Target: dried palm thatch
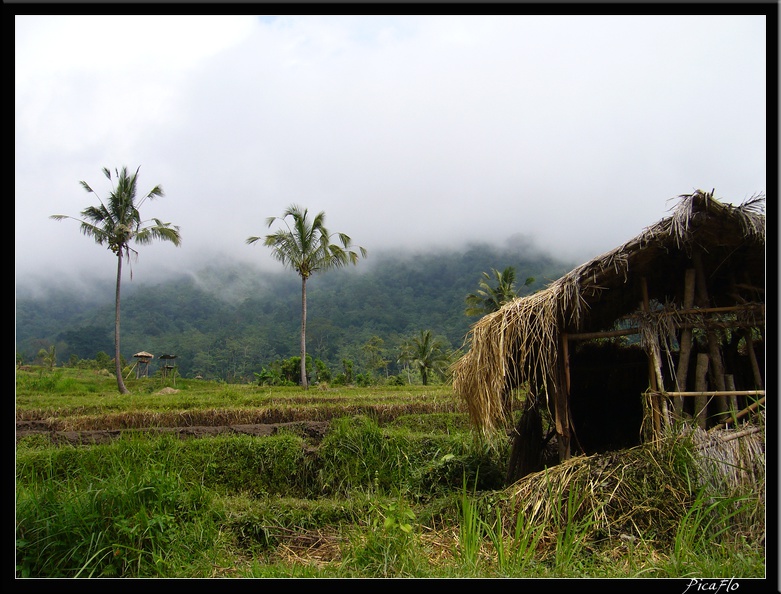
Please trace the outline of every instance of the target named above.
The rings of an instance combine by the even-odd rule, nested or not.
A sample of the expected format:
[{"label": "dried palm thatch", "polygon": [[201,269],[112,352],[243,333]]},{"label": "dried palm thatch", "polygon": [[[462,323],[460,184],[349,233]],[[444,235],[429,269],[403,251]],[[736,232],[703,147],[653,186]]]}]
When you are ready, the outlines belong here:
[{"label": "dried palm thatch", "polygon": [[453,385],[456,392],[463,397],[472,422],[487,435],[505,429],[508,422],[505,397],[512,388],[537,377],[541,382],[543,390],[547,392],[547,382],[553,381],[553,370],[557,360],[559,300],[559,289],[553,285],[528,297],[514,300],[497,311],[482,318],[471,329],[471,349],[453,366]]},{"label": "dried palm thatch", "polygon": [[754,425],[750,431],[722,430],[717,433],[686,428],[656,444],[646,444],[628,449],[589,456],[574,457],[556,466],[526,476],[507,489],[505,520],[509,526],[519,517],[527,524],[554,533],[569,525],[579,526],[591,542],[615,542],[625,537],[669,543],[687,510],[691,508],[701,489],[710,497],[731,497],[743,494],[756,494],[755,505],[747,505],[742,527],[762,539],[763,527],[757,534],[756,525],[764,522],[764,430]]},{"label": "dried palm thatch", "polygon": [[[736,430],[714,429],[706,431],[696,427],[686,427],[685,431],[689,433],[698,455],[694,458],[700,477],[708,483],[713,491],[736,491],[747,485],[764,486],[766,469],[765,464],[765,415],[764,410],[760,412],[758,422],[745,425]],[[760,488],[756,492],[764,498],[764,489]]]},{"label": "dried palm thatch", "polygon": [[[641,288],[651,287],[652,297],[662,304],[681,291],[681,277],[672,273],[687,266],[694,250],[714,259],[710,268],[718,270],[725,257],[743,258],[744,268],[764,278],[764,256],[765,234],[764,195],[756,195],[737,207],[719,202],[712,193],[698,191],[690,195],[682,195],[673,213],[625,244],[581,265],[537,293],[507,303],[499,310],[483,317],[471,327],[466,339],[470,350],[452,365],[453,388],[466,404],[472,423],[485,437],[507,431],[516,387],[529,383],[532,399],[562,392],[562,335],[566,333],[604,331],[614,328],[617,321],[633,314],[639,318],[638,303]],[[645,345],[658,345],[657,337],[642,336]]]}]

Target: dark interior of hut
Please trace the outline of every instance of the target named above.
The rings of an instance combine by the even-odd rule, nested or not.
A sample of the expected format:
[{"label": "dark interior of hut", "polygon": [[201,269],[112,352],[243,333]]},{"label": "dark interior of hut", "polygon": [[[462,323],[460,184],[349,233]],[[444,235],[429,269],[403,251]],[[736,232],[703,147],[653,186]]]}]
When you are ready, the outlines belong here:
[{"label": "dark interior of hut", "polygon": [[[764,343],[759,337],[749,345],[745,338],[748,329],[742,329],[728,334],[721,344],[720,353],[723,359],[724,373],[730,376],[733,382],[732,389],[740,391],[760,390],[765,383],[764,372],[765,366]],[[725,405],[712,400],[710,404],[707,422],[707,428],[711,428],[724,420],[723,416],[715,414],[723,411]],[[743,410],[757,401],[760,397],[752,395],[737,395],[732,405],[736,412]],[[686,397],[683,401],[683,413],[686,418],[691,418],[695,416],[695,399]],[[701,336],[699,341],[695,339],[692,356],[694,360],[699,353],[709,354],[709,350],[705,340]],[[692,392],[697,390],[694,373],[690,373],[687,377],[687,385],[681,389]],[[708,371],[708,388],[713,390],[716,385],[712,365]],[[757,364],[757,368],[755,373],[748,350],[752,348],[753,356]],[[756,378],[756,372],[760,377],[760,383]]]},{"label": "dark interior of hut", "polygon": [[648,360],[646,354],[639,345],[621,345],[616,342],[597,341],[579,343],[570,353],[570,376],[571,380],[570,405],[576,439],[572,442],[573,451],[577,449],[588,455],[640,445],[643,415],[642,394],[648,389]]},{"label": "dark interior of hut", "polygon": [[[573,453],[579,452],[588,455],[640,445],[643,419],[643,393],[649,389],[649,371],[648,356],[639,344],[628,344],[624,341],[602,341],[580,342],[570,353],[570,407],[575,434],[572,444]],[[722,343],[725,371],[734,377],[734,390],[753,390],[758,389],[744,333],[739,331],[729,335],[729,340]],[[764,353],[763,344],[760,338],[752,346],[759,368],[764,372]],[[756,396],[738,396],[734,404],[736,411],[743,410],[756,400]],[[694,398],[684,398],[684,416],[694,417]],[[711,412],[717,408],[711,405],[708,414],[708,427],[712,427],[725,419]],[[707,344],[695,339],[694,356],[699,352],[708,352]],[[672,390],[670,369],[663,369],[665,385]],[[683,390],[694,391],[693,374],[689,374],[689,384]]]}]

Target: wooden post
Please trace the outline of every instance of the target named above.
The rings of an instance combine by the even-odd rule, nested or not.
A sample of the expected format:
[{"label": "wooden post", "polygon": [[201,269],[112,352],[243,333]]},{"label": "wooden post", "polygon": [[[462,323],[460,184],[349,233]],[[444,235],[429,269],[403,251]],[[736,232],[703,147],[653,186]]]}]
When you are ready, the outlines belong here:
[{"label": "wooden post", "polygon": [[[727,396],[728,404],[728,409],[726,413],[727,419],[732,419],[738,410],[737,396],[733,394]],[[725,385],[727,390],[734,392],[736,388],[735,386],[734,377],[732,374],[725,374]]]},{"label": "wooden post", "polygon": [[[702,392],[707,391],[707,374],[709,366],[709,355],[701,352],[697,357],[695,376],[695,390]],[[694,414],[697,425],[702,429],[706,429],[707,425],[707,396],[695,396]]]},{"label": "wooden post", "polygon": [[[724,368],[720,348],[719,340],[714,330],[710,329],[706,329],[710,359],[709,363],[712,378],[715,390],[722,391],[726,390],[724,382]],[[707,289],[705,272],[700,252],[695,251],[692,258],[695,264],[696,276],[696,290],[700,307],[709,307],[709,298]],[[714,399],[715,408],[717,412],[723,412],[727,409],[724,396],[719,396]]]},{"label": "wooden post", "polygon": [[[650,352],[647,353],[648,357],[648,363],[649,383],[652,391],[657,392],[664,387],[659,385],[658,378],[661,377],[658,361],[656,355],[658,348],[658,344],[654,336],[654,345],[647,345]],[[655,438],[659,438],[661,434],[662,417],[659,404],[665,402],[662,396],[652,394],[651,399],[653,426],[653,433]],[[646,277],[641,277],[642,303],[643,311],[647,313],[650,312],[650,307],[648,290]]]},{"label": "wooden post", "polygon": [[[679,348],[679,354],[678,367],[676,373],[676,391],[685,391],[692,344],[692,332],[690,328],[686,328],[682,330]],[[692,308],[694,301],[695,279],[695,268],[690,268],[685,271],[683,309],[687,310]],[[675,419],[681,419],[683,411],[683,399],[680,397],[675,397],[674,402]]]},{"label": "wooden post", "polygon": [[754,349],[753,340],[751,333],[751,328],[748,328],[745,337],[747,349],[755,381],[756,387],[760,389],[764,389],[762,378]]},{"label": "wooden post", "polygon": [[568,399],[571,391],[571,384],[570,367],[569,354],[568,343],[569,339],[567,333],[562,333],[562,343],[563,355],[564,367],[566,382],[566,391]]},{"label": "wooden post", "polygon": [[569,394],[567,387],[567,381],[564,358],[565,349],[561,342],[559,344],[559,355],[561,359],[556,367],[555,372],[557,376],[555,379],[556,388],[554,397],[555,403],[556,418],[555,420],[557,436],[559,456],[560,461],[562,462],[570,458],[570,420],[568,412],[569,408],[568,404]]}]

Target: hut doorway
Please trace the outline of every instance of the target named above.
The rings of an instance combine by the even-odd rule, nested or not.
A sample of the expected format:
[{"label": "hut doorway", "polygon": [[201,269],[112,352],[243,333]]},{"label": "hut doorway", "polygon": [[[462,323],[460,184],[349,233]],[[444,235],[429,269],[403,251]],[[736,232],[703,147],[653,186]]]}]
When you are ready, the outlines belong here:
[{"label": "hut doorway", "polygon": [[580,449],[587,455],[628,448],[640,444],[643,415],[642,395],[648,388],[648,356],[638,344],[633,346],[612,342],[602,341],[598,342],[583,342],[570,352],[570,407],[576,438],[573,442],[573,446]]}]

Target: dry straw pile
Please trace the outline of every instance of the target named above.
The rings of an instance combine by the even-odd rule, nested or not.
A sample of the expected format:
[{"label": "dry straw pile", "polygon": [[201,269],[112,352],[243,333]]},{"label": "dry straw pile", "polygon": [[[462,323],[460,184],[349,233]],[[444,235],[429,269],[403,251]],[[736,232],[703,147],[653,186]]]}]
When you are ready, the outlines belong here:
[{"label": "dry straw pile", "polygon": [[507,508],[504,516],[509,528],[519,516],[528,526],[544,526],[549,540],[568,526],[578,526],[588,546],[615,547],[627,542],[643,542],[654,546],[669,545],[674,539],[682,521],[697,500],[713,501],[719,498],[734,498],[738,501],[750,501],[733,520],[737,531],[747,538],[761,542],[764,538],[765,466],[765,439],[763,418],[760,423],[736,429],[720,429],[707,431],[685,425],[682,430],[659,441],[624,450],[589,456],[577,456],[557,465],[526,476],[507,489]]}]

